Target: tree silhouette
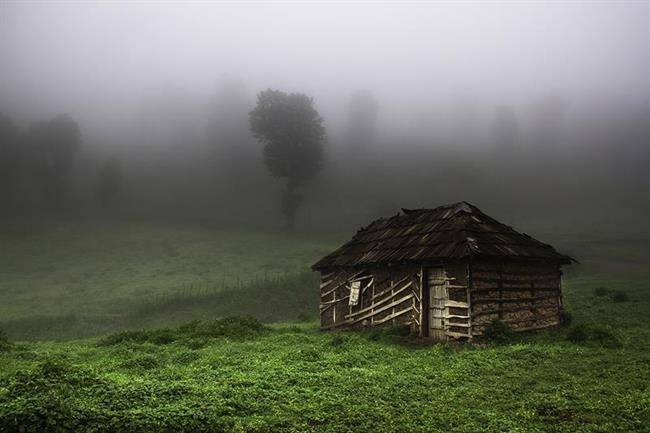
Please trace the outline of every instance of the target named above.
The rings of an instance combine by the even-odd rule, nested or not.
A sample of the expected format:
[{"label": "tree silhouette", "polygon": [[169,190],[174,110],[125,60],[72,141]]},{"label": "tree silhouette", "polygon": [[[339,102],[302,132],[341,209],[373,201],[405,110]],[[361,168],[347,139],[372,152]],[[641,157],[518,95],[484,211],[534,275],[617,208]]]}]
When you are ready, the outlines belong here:
[{"label": "tree silhouette", "polygon": [[302,202],[302,196],[297,193],[296,189],[315,174],[321,167],[323,156],[323,141],[326,129],[321,125],[323,120],[313,105],[313,100],[304,94],[295,93],[289,94],[279,91],[269,89],[259,94],[257,104],[249,116],[251,130],[256,138],[264,144],[263,154],[264,160],[272,176],[287,179],[285,194],[282,201],[282,210],[289,228],[293,227],[297,210]]},{"label": "tree silhouette", "polygon": [[81,134],[78,124],[70,117],[66,115],[60,115],[50,120],[33,124],[28,131],[28,141],[30,148],[30,157],[35,181],[40,189],[44,201],[51,207],[59,207],[67,193],[69,176],[74,164],[75,157],[81,146]]},{"label": "tree silhouette", "polygon": [[104,208],[110,207],[122,190],[123,176],[121,166],[119,162],[116,158],[113,157],[106,160],[99,169],[95,185],[95,194]]},{"label": "tree silhouette", "polygon": [[23,157],[19,143],[19,132],[17,128],[10,118],[0,113],[0,213],[7,213],[13,206],[16,194],[16,189],[23,163]]}]

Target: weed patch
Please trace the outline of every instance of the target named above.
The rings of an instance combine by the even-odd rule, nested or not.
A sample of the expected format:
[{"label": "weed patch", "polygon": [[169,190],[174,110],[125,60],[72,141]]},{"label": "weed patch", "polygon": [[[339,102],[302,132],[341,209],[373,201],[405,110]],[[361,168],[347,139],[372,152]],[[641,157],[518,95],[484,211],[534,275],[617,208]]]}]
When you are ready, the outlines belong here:
[{"label": "weed patch", "polygon": [[269,329],[256,319],[249,316],[233,316],[220,319],[216,319],[209,321],[193,321],[174,329],[167,328],[154,330],[125,331],[109,335],[99,340],[97,346],[111,346],[125,342],[142,343],[146,342],[157,345],[167,345],[183,339],[185,344],[194,348],[204,347],[208,338],[214,338],[225,337],[237,340],[254,338]]},{"label": "weed patch", "polygon": [[135,356],[121,363],[120,367],[127,369],[144,370],[142,371],[151,370],[158,368],[161,364],[159,357],[151,354],[140,354],[142,355]]},{"label": "weed patch", "polygon": [[392,325],[394,326],[364,328],[364,329],[360,331],[367,338],[372,341],[386,340],[387,341],[395,341],[401,338],[407,337],[411,335],[411,328],[407,325]]},{"label": "weed patch", "polygon": [[570,326],[573,321],[573,317],[571,313],[563,309],[560,312],[560,324],[563,326]]},{"label": "weed patch", "polygon": [[515,336],[515,332],[504,322],[500,320],[494,320],[488,325],[484,331],[482,336],[482,340],[487,341],[498,343],[505,343],[511,341]]},{"label": "weed patch", "polygon": [[12,347],[12,345],[9,340],[5,332],[1,329],[0,330],[0,352],[7,351],[9,351]]},{"label": "weed patch", "polygon": [[573,326],[567,331],[566,335],[566,339],[571,342],[576,343],[581,343],[586,342],[589,338],[589,329],[586,325],[582,324],[578,324]]},{"label": "weed patch", "polygon": [[593,294],[598,297],[604,297],[608,295],[609,295],[610,291],[607,287],[600,286],[593,289]]},{"label": "weed patch", "polygon": [[626,291],[621,290],[617,290],[612,293],[611,297],[612,301],[616,303],[627,302],[630,300],[629,296]]},{"label": "weed patch", "polygon": [[584,324],[576,324],[568,329],[566,336],[567,340],[578,344],[591,342],[603,347],[613,349],[619,348],[623,346],[622,340],[621,336],[610,327],[598,326],[591,326]]}]

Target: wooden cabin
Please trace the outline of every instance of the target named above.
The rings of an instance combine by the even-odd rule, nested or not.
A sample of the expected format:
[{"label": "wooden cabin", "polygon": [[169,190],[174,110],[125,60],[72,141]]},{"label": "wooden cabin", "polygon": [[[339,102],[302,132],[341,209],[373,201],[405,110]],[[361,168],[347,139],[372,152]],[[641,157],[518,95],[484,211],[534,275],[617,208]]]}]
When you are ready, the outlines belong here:
[{"label": "wooden cabin", "polygon": [[559,324],[562,309],[561,266],[574,261],[571,257],[558,253],[554,248],[497,221],[469,203],[462,202],[433,209],[403,209],[402,213],[386,219],[382,218],[359,230],[351,240],[313,265],[312,269],[321,272],[320,297],[320,320],[322,329],[401,325],[408,325],[414,334],[439,340],[468,339],[482,334],[491,321],[500,320],[516,331],[536,330]]}]

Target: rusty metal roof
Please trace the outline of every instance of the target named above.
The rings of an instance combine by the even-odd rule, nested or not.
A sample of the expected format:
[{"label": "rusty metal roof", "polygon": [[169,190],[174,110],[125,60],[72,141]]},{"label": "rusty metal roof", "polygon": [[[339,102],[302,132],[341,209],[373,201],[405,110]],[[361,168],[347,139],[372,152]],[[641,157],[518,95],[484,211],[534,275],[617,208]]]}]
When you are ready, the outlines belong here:
[{"label": "rusty metal roof", "polygon": [[575,260],[570,257],[559,253],[552,247],[497,221],[485,214],[475,206],[466,202],[461,202],[432,209],[402,209],[401,213],[389,218],[381,218],[359,230],[351,240],[313,265],[312,269],[361,266],[374,264],[411,263],[473,257],[500,257],[538,259],[567,264]]}]

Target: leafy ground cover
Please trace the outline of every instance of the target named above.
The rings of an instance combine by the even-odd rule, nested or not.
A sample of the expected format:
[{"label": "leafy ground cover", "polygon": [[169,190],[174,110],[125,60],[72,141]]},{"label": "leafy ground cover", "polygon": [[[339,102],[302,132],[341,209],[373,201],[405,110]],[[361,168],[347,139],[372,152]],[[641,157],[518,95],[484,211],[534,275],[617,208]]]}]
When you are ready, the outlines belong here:
[{"label": "leafy ground cover", "polygon": [[314,323],[263,325],[255,320],[231,318],[171,329],[121,333],[84,341],[16,343],[10,351],[0,353],[0,431],[15,431],[21,426],[29,426],[32,431],[101,431],[158,432],[162,431],[337,432],[353,431],[422,432],[646,432],[650,406],[649,388],[650,360],[647,343],[639,343],[624,331],[618,337],[620,344],[613,347],[591,337],[575,343],[570,339],[571,327],[521,337],[499,345],[422,345],[410,339],[377,332],[355,333],[326,333],[317,331]]},{"label": "leafy ground cover", "polygon": [[[563,282],[568,325],[539,333],[510,336],[502,332],[500,342],[481,342],[471,345],[447,344],[430,345],[399,335],[398,330],[336,333],[318,331],[316,321],[309,319],[316,288],[314,276],[299,269],[326,246],[322,240],[305,240],[294,271],[276,279],[259,277],[223,290],[186,293],[172,291],[156,302],[136,302],[138,314],[149,319],[91,338],[62,341],[24,341],[14,331],[0,339],[0,432],[26,431],[167,432],[581,432],[647,432],[650,421],[650,279],[648,242],[582,242],[572,242],[560,247],[579,257],[581,264],[568,268]],[[18,315],[19,305],[9,297],[4,309]],[[247,314],[255,317],[224,317],[234,314]],[[44,330],[33,328],[41,339]]]}]

